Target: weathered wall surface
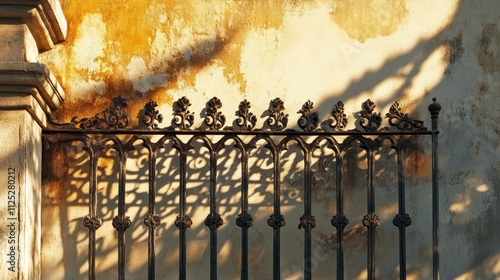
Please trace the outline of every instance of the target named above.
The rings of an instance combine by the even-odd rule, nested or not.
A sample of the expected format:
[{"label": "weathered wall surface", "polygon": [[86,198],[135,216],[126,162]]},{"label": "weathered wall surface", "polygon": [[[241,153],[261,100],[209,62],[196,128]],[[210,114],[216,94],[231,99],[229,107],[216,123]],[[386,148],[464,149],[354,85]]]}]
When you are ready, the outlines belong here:
[{"label": "weathered wall surface", "polygon": [[[195,112],[200,112],[210,98],[219,97],[227,109],[226,116],[231,116],[240,101],[246,98],[252,103],[254,112],[264,112],[268,107],[268,101],[278,96],[283,99],[294,123],[294,114],[307,99],[313,100],[321,118],[325,116],[337,100],[345,101],[347,112],[359,111],[360,103],[369,98],[377,104],[379,111],[386,112],[392,101],[399,100],[416,116],[431,125],[425,109],[435,95],[443,107],[440,118],[441,242],[441,273],[443,279],[492,279],[500,277],[500,237],[497,233],[500,209],[500,114],[497,107],[500,95],[500,3],[493,1],[477,1],[473,3],[454,1],[346,1],[196,1],[129,0],[125,1],[93,0],[82,3],[72,0],[62,0],[61,4],[69,24],[67,41],[49,52],[40,55],[40,61],[50,67],[64,87],[67,96],[64,106],[53,115],[61,121],[69,121],[72,116],[92,116],[107,107],[112,97],[120,95],[129,98],[132,116],[137,116],[139,110],[149,98],[157,101],[164,116],[171,116],[173,102],[185,95],[192,101]],[[425,184],[420,184],[409,190],[415,215],[424,219],[430,212]],[[57,205],[64,203],[65,192],[59,193],[56,179],[48,190],[57,190],[46,195],[57,200],[54,204],[46,207],[44,218],[59,217],[73,218],[71,210],[59,214]],[[430,278],[429,265],[424,264],[429,248],[412,247],[416,261],[412,274],[415,279]],[[57,223],[44,223],[46,248],[58,248],[50,240],[63,237]],[[66,260],[54,261],[44,258],[45,273],[56,272],[62,275],[71,267]],[[430,240],[430,226],[424,222],[413,224],[415,239]],[[415,175],[428,183],[428,164],[412,158]],[[75,236],[86,236],[75,221],[67,230]],[[317,229],[317,240],[324,240],[334,229]],[[362,265],[352,265],[352,276],[363,278]],[[100,268],[106,272],[115,259],[107,258]],[[85,241],[82,247],[68,253],[71,257],[78,255],[78,250],[85,250]],[[83,276],[84,265],[72,271]],[[65,177],[56,170],[52,176]]]}]

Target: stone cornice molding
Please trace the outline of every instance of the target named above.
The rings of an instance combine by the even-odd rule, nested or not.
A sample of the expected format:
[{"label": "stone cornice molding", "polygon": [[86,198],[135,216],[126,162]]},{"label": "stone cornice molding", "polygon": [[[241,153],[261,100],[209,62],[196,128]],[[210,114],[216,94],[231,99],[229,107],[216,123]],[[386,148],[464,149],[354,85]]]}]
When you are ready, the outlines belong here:
[{"label": "stone cornice molding", "polygon": [[60,106],[64,99],[64,91],[54,76],[44,64],[34,63],[0,63],[0,95],[1,99],[0,106],[0,110],[16,110],[23,109],[28,111],[32,116],[42,127],[46,127],[46,119],[49,114]]},{"label": "stone cornice molding", "polygon": [[18,19],[26,24],[36,41],[39,52],[43,52],[54,48],[54,45],[65,40],[67,31],[67,23],[59,2],[59,0],[0,0],[0,19]]}]

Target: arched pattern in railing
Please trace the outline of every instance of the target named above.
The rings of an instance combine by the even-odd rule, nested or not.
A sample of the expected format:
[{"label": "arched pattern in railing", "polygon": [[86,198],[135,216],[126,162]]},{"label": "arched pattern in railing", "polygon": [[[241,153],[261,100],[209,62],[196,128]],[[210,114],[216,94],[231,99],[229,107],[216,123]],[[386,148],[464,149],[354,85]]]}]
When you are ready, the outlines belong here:
[{"label": "arched pattern in railing", "polygon": [[358,129],[346,130],[347,120],[342,101],[335,104],[328,119],[321,124],[312,102],[306,102],[301,109],[298,124],[301,131],[286,129],[288,120],[283,101],[278,98],[271,101],[266,121],[261,129],[256,129],[257,118],[250,110],[250,103],[246,100],[240,103],[234,128],[225,126],[226,118],[220,111],[222,104],[220,100],[214,97],[207,103],[206,117],[201,128],[192,129],[195,114],[189,111],[190,102],[185,96],[174,103],[174,116],[170,127],[159,128],[164,117],[156,110],[157,104],[153,101],[148,102],[140,113],[138,126],[129,128],[132,122],[127,111],[127,100],[117,97],[107,109],[93,117],[80,119],[75,117],[69,124],[51,124],[43,133],[46,146],[51,143],[79,141],[88,155],[89,173],[88,215],[82,218],[83,224],[88,230],[88,278],[94,280],[96,276],[96,232],[104,222],[98,214],[97,183],[97,167],[99,157],[112,149],[117,156],[118,166],[118,214],[111,221],[118,234],[118,279],[125,279],[125,231],[133,224],[127,213],[126,199],[127,155],[141,147],[147,151],[148,186],[147,213],[143,218],[148,236],[148,279],[155,279],[155,231],[162,222],[157,210],[157,172],[157,159],[163,156],[165,151],[175,150],[178,157],[179,179],[177,217],[174,223],[179,232],[179,279],[186,279],[187,238],[185,233],[194,224],[187,210],[186,195],[188,152],[201,146],[208,151],[208,175],[209,179],[208,194],[209,212],[204,221],[210,232],[210,279],[217,279],[217,230],[225,223],[218,210],[217,186],[218,182],[217,164],[221,152],[231,148],[237,150],[240,157],[234,160],[241,166],[240,199],[240,212],[234,222],[241,230],[241,279],[248,279],[249,252],[248,231],[255,221],[249,210],[249,159],[255,150],[266,149],[271,156],[273,184],[272,203],[272,213],[267,221],[273,232],[273,279],[281,279],[280,255],[281,247],[281,230],[285,225],[281,197],[282,171],[280,167],[282,154],[293,144],[301,151],[303,163],[303,215],[298,217],[298,229],[304,229],[304,279],[312,279],[312,232],[317,222],[312,209],[313,182],[312,157],[315,150],[328,149],[332,154],[335,166],[331,171],[334,175],[335,206],[336,212],[332,214],[331,224],[336,230],[336,279],[344,279],[344,230],[350,221],[345,212],[345,186],[343,178],[345,155],[356,146],[364,151],[367,163],[366,174],[366,213],[360,222],[367,230],[367,275],[369,279],[375,279],[375,232],[380,223],[375,201],[374,172],[375,152],[388,142],[396,154],[397,168],[397,212],[392,223],[399,229],[399,272],[401,280],[406,278],[406,229],[413,221],[406,212],[404,151],[419,135],[432,135],[433,245],[433,276],[437,279],[439,262],[437,232],[438,228],[437,123],[440,105],[435,102],[428,107],[432,118],[432,130],[425,128],[422,121],[414,120],[402,112],[399,103],[394,103],[386,115],[390,127],[381,128],[382,116],[374,111],[375,105],[370,99],[363,103],[358,116]]}]

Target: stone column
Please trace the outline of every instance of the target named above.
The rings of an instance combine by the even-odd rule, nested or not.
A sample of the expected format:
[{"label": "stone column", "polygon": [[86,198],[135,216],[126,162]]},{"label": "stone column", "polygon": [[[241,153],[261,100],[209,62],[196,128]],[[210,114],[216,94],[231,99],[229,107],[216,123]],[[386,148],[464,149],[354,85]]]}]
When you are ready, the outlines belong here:
[{"label": "stone column", "polygon": [[53,48],[56,43],[64,42],[67,25],[58,0],[33,0],[29,1],[11,0],[0,0],[0,255],[0,279],[40,279],[41,254],[41,133],[47,122],[47,116],[60,105],[64,97],[63,90],[46,66],[38,63],[38,54]]}]

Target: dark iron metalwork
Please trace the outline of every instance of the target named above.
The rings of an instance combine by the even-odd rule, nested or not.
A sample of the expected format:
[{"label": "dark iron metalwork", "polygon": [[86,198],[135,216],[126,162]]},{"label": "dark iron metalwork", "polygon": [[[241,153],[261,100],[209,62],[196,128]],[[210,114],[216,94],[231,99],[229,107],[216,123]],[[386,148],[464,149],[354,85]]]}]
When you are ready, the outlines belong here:
[{"label": "dark iron metalwork", "polygon": [[84,148],[89,154],[89,161],[90,165],[89,174],[89,214],[84,217],[83,221],[83,225],[88,228],[89,234],[89,242],[88,265],[89,269],[88,273],[89,279],[95,279],[95,255],[96,247],[95,243],[96,239],[95,235],[97,230],[101,227],[102,221],[97,215],[97,198],[96,183],[97,157],[95,153],[95,147],[92,143],[88,143]]},{"label": "dark iron metalwork", "polygon": [[[357,146],[365,151],[367,163],[366,177],[367,211],[360,223],[367,228],[367,271],[369,279],[375,279],[375,231],[381,222],[376,213],[374,178],[375,152],[382,147],[384,141],[389,140],[397,155],[398,195],[398,211],[392,222],[399,230],[399,255],[400,279],[406,279],[406,227],[410,226],[412,221],[405,208],[404,147],[418,135],[432,135],[433,278],[439,279],[438,222],[438,180],[437,157],[438,133],[437,120],[441,106],[435,102],[429,106],[432,120],[432,130],[425,129],[422,121],[412,119],[402,111],[399,102],[394,102],[386,116],[390,127],[382,127],[382,115],[374,111],[376,105],[370,100],[363,102],[361,111],[357,115],[360,129],[346,130],[348,122],[343,103],[339,101],[333,107],[330,115],[323,125],[311,101],[307,101],[298,112],[300,116],[297,125],[301,130],[286,129],[289,115],[285,113],[284,103],[279,97],[271,101],[267,118],[262,128],[256,129],[257,117],[250,111],[251,105],[247,100],[241,101],[236,112],[235,127],[225,127],[226,118],[221,111],[222,103],[216,96],[207,102],[206,115],[201,127],[194,129],[194,113],[188,110],[192,103],[184,96],[173,104],[173,118],[170,126],[161,128],[163,117],[157,109],[157,102],[149,101],[139,113],[138,125],[130,128],[131,121],[124,98],[116,97],[110,107],[90,118],[74,118],[67,124],[52,124],[43,132],[44,139],[49,142],[80,141],[89,157],[89,214],[83,217],[83,225],[88,228],[89,237],[88,254],[88,279],[95,279],[96,232],[104,222],[97,215],[97,159],[112,148],[118,156],[118,214],[111,221],[118,234],[118,279],[125,279],[125,231],[133,224],[126,212],[126,168],[127,154],[137,149],[136,142],[140,141],[142,147],[147,150],[149,179],[147,214],[143,222],[148,230],[148,279],[155,279],[155,231],[162,221],[156,211],[157,184],[156,164],[161,149],[165,148],[167,142],[171,142],[179,157],[178,215],[174,222],[179,231],[179,279],[186,279],[187,230],[194,224],[187,212],[187,156],[189,151],[195,148],[196,140],[209,151],[209,213],[203,223],[210,229],[210,279],[217,279],[217,231],[224,223],[217,206],[217,165],[218,155],[230,142],[240,153],[241,174],[240,199],[241,211],[235,221],[236,225],[241,228],[241,279],[249,279],[249,228],[253,226],[254,220],[249,208],[249,154],[258,148],[257,142],[263,140],[272,157],[273,171],[273,212],[267,221],[273,232],[273,280],[281,279],[280,255],[281,241],[281,228],[285,226],[285,219],[282,214],[280,194],[281,182],[280,162],[282,152],[288,150],[289,145],[296,145],[303,155],[303,214],[299,219],[298,229],[304,229],[304,279],[313,279],[312,232],[317,222],[312,212],[313,172],[312,154],[326,141],[328,149],[333,150],[336,167],[331,171],[335,174],[336,210],[331,219],[331,224],[336,230],[336,249],[337,279],[344,279],[344,231],[350,221],[344,212],[344,203],[343,161],[347,151]],[[180,136],[188,136],[189,140],[182,142]],[[153,142],[151,136],[160,136],[159,140]],[[124,141],[119,135],[129,135]],[[218,136],[217,141],[211,136]]]},{"label": "dark iron metalwork", "polygon": [[[398,188],[398,214],[394,217],[393,222],[394,225],[399,228],[399,243],[400,279],[406,279],[406,227],[410,226],[412,221],[409,215],[405,211],[405,176],[404,169],[403,152],[403,148],[407,141],[401,141],[397,144],[392,147],[396,150],[397,160]],[[401,127],[398,125],[399,128],[404,128],[405,126]]]},{"label": "dark iron metalwork", "polygon": [[436,102],[436,98],[433,98],[433,103],[428,106],[429,111],[431,116],[432,126],[432,213],[433,243],[433,279],[436,280],[440,278],[439,271],[439,244],[438,240],[439,222],[439,190],[438,167],[438,137],[439,133],[438,126],[438,122],[439,114],[441,110],[441,105]]},{"label": "dark iron metalwork", "polygon": [[266,147],[271,151],[273,158],[273,174],[274,178],[273,199],[273,213],[267,221],[269,226],[273,228],[273,279],[281,279],[280,266],[280,247],[281,249],[280,231],[281,227],[285,226],[285,220],[281,212],[280,190],[281,186],[280,170],[279,166],[280,160],[280,150],[272,140],[269,137],[265,137],[268,143]]}]

